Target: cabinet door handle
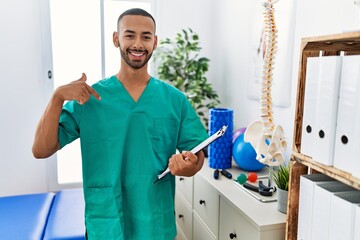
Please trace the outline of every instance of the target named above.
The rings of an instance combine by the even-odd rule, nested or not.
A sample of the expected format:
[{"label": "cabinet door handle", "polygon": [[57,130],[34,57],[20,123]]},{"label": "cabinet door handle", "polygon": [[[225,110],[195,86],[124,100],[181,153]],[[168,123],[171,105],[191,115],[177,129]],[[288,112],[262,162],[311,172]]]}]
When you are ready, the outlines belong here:
[{"label": "cabinet door handle", "polygon": [[199,201],[200,205],[203,204],[205,205],[205,200],[201,200]]},{"label": "cabinet door handle", "polygon": [[182,176],[181,178],[180,176],[179,181],[181,181],[185,180]]},{"label": "cabinet door handle", "polygon": [[184,216],[181,214],[178,215],[179,218],[183,218]]},{"label": "cabinet door handle", "polygon": [[232,239],[233,239],[237,237],[236,233],[230,233],[229,235],[231,240]]}]

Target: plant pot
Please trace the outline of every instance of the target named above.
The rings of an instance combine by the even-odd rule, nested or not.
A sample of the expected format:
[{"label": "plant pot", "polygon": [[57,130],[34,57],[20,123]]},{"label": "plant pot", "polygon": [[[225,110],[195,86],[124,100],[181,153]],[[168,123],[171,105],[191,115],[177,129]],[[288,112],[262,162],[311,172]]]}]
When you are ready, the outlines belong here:
[{"label": "plant pot", "polygon": [[288,195],[288,191],[283,190],[278,188],[277,191],[277,209],[281,212],[286,214],[287,212],[287,207]]}]

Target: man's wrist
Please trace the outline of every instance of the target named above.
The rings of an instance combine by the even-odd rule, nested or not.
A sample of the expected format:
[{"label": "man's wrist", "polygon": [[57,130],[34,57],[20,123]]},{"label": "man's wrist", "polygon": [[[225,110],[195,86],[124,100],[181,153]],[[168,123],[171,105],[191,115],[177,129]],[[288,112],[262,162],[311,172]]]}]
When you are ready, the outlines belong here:
[{"label": "man's wrist", "polygon": [[61,104],[63,104],[65,100],[59,92],[59,89],[56,89],[54,92],[53,96],[52,97],[52,101],[55,103],[63,105]]}]

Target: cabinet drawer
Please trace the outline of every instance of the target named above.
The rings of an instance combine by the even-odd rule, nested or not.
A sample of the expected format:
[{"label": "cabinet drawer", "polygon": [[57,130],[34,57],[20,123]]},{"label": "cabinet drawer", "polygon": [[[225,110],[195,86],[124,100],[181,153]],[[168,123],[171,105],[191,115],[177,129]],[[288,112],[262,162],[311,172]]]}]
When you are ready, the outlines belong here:
[{"label": "cabinet drawer", "polygon": [[226,240],[234,239],[237,240],[260,240],[260,235],[256,228],[249,222],[232,206],[227,203],[227,201],[220,197],[220,220],[219,239]]},{"label": "cabinet drawer", "polygon": [[219,235],[219,239],[224,240],[250,240],[285,240],[285,228],[276,228],[269,230],[261,231],[251,222],[239,212],[239,210],[232,205],[224,198],[220,198],[220,220]]},{"label": "cabinet drawer", "polygon": [[193,202],[194,209],[209,228],[216,237],[218,233],[219,200],[219,196],[217,190],[212,187],[200,174],[196,174],[194,178],[194,204]]},{"label": "cabinet drawer", "polygon": [[177,235],[175,239],[176,240],[188,240],[181,228],[177,225],[179,224],[176,224],[177,228]]},{"label": "cabinet drawer", "polygon": [[192,214],[192,210],[190,206],[186,201],[181,195],[178,191],[175,197],[175,210],[176,222],[178,226],[182,231],[186,237],[186,239],[191,240],[192,238],[192,227],[193,223]]},{"label": "cabinet drawer", "polygon": [[212,232],[208,229],[205,224],[200,218],[197,213],[194,213],[194,220],[193,218],[194,224],[194,232],[193,239],[200,240],[216,240],[216,238]]},{"label": "cabinet drawer", "polygon": [[191,206],[193,205],[193,177],[182,177],[176,176],[176,189],[181,193]]}]

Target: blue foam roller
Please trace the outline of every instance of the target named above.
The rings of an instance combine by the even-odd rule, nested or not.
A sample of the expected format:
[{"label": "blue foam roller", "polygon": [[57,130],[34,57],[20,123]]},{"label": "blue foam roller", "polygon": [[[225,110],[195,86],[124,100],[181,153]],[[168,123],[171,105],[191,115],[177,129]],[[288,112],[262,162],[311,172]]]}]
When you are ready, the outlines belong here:
[{"label": "blue foam roller", "polygon": [[232,154],[232,144],[233,122],[233,110],[224,108],[214,108],[209,110],[209,135],[216,133],[219,129],[225,125],[228,127],[225,133],[221,138],[209,145],[208,149],[208,153],[209,167],[216,169],[224,169],[231,168]]}]

